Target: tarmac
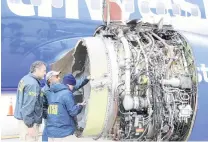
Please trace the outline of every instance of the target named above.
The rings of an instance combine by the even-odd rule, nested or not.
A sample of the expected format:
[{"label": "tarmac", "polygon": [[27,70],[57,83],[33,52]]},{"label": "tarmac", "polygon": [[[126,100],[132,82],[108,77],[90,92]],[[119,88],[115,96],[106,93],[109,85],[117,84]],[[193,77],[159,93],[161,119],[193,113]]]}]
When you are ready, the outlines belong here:
[{"label": "tarmac", "polygon": [[[7,116],[9,109],[10,103],[12,100],[13,112],[14,110],[15,105],[16,101],[16,97],[15,94],[1,94],[0,106],[0,110],[1,114],[0,113],[1,131],[1,141],[4,142],[17,142],[19,141],[18,136],[18,120],[13,117],[15,116]],[[71,136],[71,141],[81,141],[94,142],[96,141],[91,138],[78,138],[75,136]],[[100,140],[95,140],[98,141],[108,142],[111,140],[107,140],[99,139]],[[42,134],[43,126],[43,125],[41,125],[40,131]],[[40,135],[39,141],[41,142],[41,137]]]},{"label": "tarmac", "polygon": [[[110,140],[101,140],[103,139],[96,140],[96,141],[91,138],[76,138],[75,136],[71,136],[70,142],[71,140],[72,142],[76,141],[91,142],[97,142],[95,141],[104,142],[110,142]],[[18,138],[15,138],[11,139],[1,139],[2,142],[19,142],[19,139]],[[41,142],[41,137],[40,135],[39,142]]]}]

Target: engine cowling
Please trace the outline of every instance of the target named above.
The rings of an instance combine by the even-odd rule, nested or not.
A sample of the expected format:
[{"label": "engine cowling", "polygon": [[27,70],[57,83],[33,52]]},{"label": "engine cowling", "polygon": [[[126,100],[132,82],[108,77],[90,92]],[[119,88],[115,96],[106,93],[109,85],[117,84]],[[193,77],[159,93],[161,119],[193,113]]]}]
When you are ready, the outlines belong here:
[{"label": "engine cowling", "polygon": [[93,37],[84,38],[79,41],[74,49],[59,61],[52,65],[52,69],[60,70],[64,73],[69,72],[73,72],[77,79],[83,76],[91,75],[92,80],[80,92],[74,95],[78,101],[87,100],[87,105],[77,117],[78,134],[82,137],[92,137],[96,139],[103,137],[116,140],[153,140],[157,141],[174,140],[187,140],[194,124],[197,106],[197,75],[193,53],[191,48],[181,34],[168,25],[161,27],[156,25],[134,20],[125,25],[121,25],[113,23],[106,26],[101,26],[97,28]]}]

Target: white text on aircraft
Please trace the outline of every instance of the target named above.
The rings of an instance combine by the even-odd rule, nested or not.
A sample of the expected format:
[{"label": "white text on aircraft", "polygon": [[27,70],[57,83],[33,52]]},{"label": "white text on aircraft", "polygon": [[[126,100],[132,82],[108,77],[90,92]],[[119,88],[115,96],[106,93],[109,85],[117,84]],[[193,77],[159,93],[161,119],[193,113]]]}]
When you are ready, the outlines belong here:
[{"label": "white text on aircraft", "polygon": [[[198,18],[196,19],[201,19],[201,11],[198,5],[187,2],[184,0],[137,0],[138,5],[136,5],[135,0],[122,0],[122,2],[119,0],[111,0],[111,2],[113,2],[117,4],[124,11],[123,13],[123,17],[125,20],[129,20],[131,14],[135,13],[136,12],[135,8],[139,8],[138,9],[142,17],[154,16],[158,16],[158,15],[167,17],[176,16]],[[20,0],[7,0],[7,3],[10,10],[15,14],[21,16],[35,16],[36,14],[34,8],[36,6],[38,6],[38,11],[37,16],[44,17],[53,17],[52,12],[52,8],[63,8],[63,0],[30,0],[32,4],[25,4]],[[102,20],[102,8],[103,0],[85,0],[90,16],[92,20]],[[80,14],[79,7],[79,2],[81,1],[75,0],[65,0],[65,18],[74,19],[79,19],[79,12]],[[203,1],[205,9],[206,18],[208,15],[208,10],[206,10],[208,4],[207,0],[203,0]],[[152,12],[151,8],[156,9],[156,14]],[[183,16],[181,10],[185,11],[185,15]],[[172,14],[170,14],[168,10],[172,10]],[[139,15],[138,18],[140,18]]]}]

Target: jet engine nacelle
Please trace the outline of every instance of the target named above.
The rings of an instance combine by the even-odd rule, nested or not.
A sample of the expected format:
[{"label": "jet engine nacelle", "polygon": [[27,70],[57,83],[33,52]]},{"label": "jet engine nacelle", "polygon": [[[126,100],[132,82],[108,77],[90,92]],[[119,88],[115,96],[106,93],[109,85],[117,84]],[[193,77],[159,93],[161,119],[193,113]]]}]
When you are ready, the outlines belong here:
[{"label": "jet engine nacelle", "polygon": [[92,80],[81,90],[75,94],[75,99],[79,102],[86,100],[88,104],[77,117],[77,135],[81,137],[93,137],[96,139],[103,137],[115,140],[144,140],[148,141],[152,140],[156,141],[175,140],[187,140],[191,132],[195,118],[197,106],[197,74],[194,59],[191,48],[181,34],[176,31],[170,25],[156,25],[133,20],[124,25],[112,23],[106,26],[102,26],[98,27],[93,37],[89,37],[81,39],[73,50],[66,54],[63,58],[52,65],[52,69],[57,70],[61,70],[63,74],[69,72],[73,72],[77,79],[83,76],[91,75]]}]

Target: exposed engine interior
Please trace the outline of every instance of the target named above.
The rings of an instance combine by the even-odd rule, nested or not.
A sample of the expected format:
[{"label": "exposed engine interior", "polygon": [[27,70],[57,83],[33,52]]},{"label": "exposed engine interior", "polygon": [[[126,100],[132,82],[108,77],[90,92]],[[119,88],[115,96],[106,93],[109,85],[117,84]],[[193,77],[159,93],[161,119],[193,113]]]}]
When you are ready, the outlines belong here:
[{"label": "exposed engine interior", "polygon": [[[83,38],[77,44],[73,51],[73,63],[68,64],[68,59],[62,61],[66,62],[59,69],[64,70],[65,73],[70,70],[65,70],[66,65],[71,67],[71,70],[77,79],[86,76],[91,75],[92,80],[81,90],[75,94],[77,102],[87,100],[87,105],[77,117],[78,127],[80,137],[93,137],[96,139],[103,137],[109,139],[123,141],[127,140],[142,141],[164,141],[168,140],[175,141],[180,141],[187,140],[194,124],[197,106],[197,74],[192,50],[183,36],[176,31],[169,25],[163,25],[144,23],[137,20],[133,20],[124,25],[112,23],[98,27],[95,32],[94,37]],[[51,68],[57,69],[56,63]]]}]

